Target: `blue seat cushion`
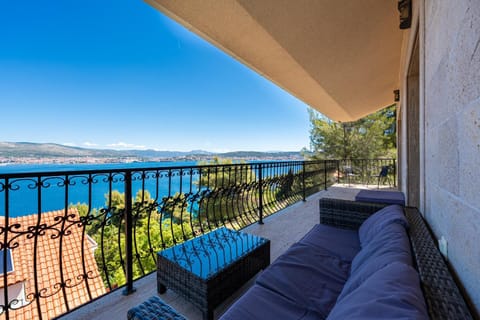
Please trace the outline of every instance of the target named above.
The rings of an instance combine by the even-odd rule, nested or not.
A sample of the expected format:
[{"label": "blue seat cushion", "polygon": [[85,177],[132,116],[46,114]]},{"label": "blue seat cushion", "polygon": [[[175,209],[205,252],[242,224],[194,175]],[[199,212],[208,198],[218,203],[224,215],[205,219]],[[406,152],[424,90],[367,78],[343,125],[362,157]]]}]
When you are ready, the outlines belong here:
[{"label": "blue seat cushion", "polygon": [[345,283],[348,277],[350,266],[350,262],[345,261],[331,254],[327,251],[321,248],[307,245],[303,243],[296,243],[281,256],[268,268],[262,272],[256,281],[257,284],[295,303],[302,308],[312,310],[326,317],[333,306]]},{"label": "blue seat cushion", "polygon": [[346,282],[339,297],[339,299],[353,291],[358,287],[377,271],[392,263],[397,262],[412,266],[412,257],[409,239],[405,229],[402,225],[393,223],[386,226],[376,235],[369,244],[362,248],[358,254],[353,260],[351,265],[350,276]]},{"label": "blue seat cushion", "polygon": [[408,229],[408,223],[404,214],[403,208],[398,205],[390,205],[376,212],[366,219],[359,227],[358,234],[361,246],[362,248],[366,245],[380,232],[390,223],[397,223],[401,225]]},{"label": "blue seat cushion", "polygon": [[295,320],[300,319],[305,320],[324,319],[325,317],[312,310],[306,309],[302,306],[300,306],[293,301],[283,296],[269,290],[258,285],[254,285],[238,300],[231,306],[227,312],[220,317],[221,320],[269,320],[290,319]]},{"label": "blue seat cushion", "polygon": [[364,202],[378,203],[387,204],[395,204],[405,206],[405,198],[403,193],[399,191],[389,191],[367,190],[362,190],[355,196],[355,201]]},{"label": "blue seat cushion", "polygon": [[376,272],[357,288],[348,294],[338,299],[327,319],[373,319],[419,319],[417,320],[429,319],[420,285],[418,273],[410,266],[398,262],[394,262]]},{"label": "blue seat cushion", "polygon": [[360,250],[360,243],[357,231],[354,230],[342,229],[327,225],[317,224],[298,242],[325,250],[331,253],[330,254],[350,262]]}]

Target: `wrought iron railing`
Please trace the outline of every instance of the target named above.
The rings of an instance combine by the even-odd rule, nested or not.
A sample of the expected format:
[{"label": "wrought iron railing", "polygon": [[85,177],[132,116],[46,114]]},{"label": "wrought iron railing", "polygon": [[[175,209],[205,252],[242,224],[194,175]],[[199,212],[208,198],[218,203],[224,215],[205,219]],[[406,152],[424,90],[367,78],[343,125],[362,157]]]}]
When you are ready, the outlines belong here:
[{"label": "wrought iron railing", "polygon": [[[154,271],[158,251],[223,226],[239,230],[255,222],[264,223],[264,218],[337,182],[360,183],[378,183],[370,179],[384,166],[395,166],[394,160],[320,160],[306,161],[259,162],[216,165],[138,168],[6,174],[0,174],[0,318],[14,319],[19,316],[46,319],[68,312],[98,297],[122,287],[127,295],[133,291],[133,281]],[[388,173],[395,183],[394,171]],[[344,170],[348,167],[353,168],[352,173]]]},{"label": "wrought iron railing", "polygon": [[239,229],[256,222],[263,223],[264,218],[320,190],[325,189],[336,181],[338,161],[293,161],[244,163],[220,165],[139,168],[7,174],[0,174],[0,268],[0,317],[13,320],[20,314],[42,319],[51,318],[66,312],[120,287],[128,294],[133,291],[133,281],[155,270],[156,252],[222,226]]},{"label": "wrought iron railing", "polygon": [[397,184],[396,163],[396,159],[344,159],[342,160],[338,160],[338,182],[346,184],[356,184],[384,186],[388,185],[395,188]]}]

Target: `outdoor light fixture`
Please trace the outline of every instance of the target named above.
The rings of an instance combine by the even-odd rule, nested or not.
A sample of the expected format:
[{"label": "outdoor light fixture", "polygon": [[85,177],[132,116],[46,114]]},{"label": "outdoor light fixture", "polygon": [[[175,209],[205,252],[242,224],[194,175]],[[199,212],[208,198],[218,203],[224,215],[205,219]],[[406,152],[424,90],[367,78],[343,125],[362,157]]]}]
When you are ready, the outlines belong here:
[{"label": "outdoor light fixture", "polygon": [[394,101],[397,102],[400,100],[400,90],[396,89],[398,90],[395,90],[393,91],[394,95]]},{"label": "outdoor light fixture", "polygon": [[412,15],[411,0],[399,0],[398,3],[398,10],[400,14],[400,26],[399,24],[400,29],[407,29],[411,27],[411,17]]}]

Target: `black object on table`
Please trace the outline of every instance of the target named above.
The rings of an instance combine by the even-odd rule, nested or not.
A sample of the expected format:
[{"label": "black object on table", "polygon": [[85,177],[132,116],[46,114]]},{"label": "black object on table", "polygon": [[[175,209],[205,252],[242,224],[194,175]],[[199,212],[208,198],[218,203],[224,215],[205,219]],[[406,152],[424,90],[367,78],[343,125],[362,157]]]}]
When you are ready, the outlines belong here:
[{"label": "black object on table", "polygon": [[127,320],[186,320],[186,318],[181,315],[174,309],[158,297],[157,296],[153,296],[148,299],[139,305],[130,309],[127,313]]},{"label": "black object on table", "polygon": [[221,303],[230,296],[258,272],[270,265],[270,240],[249,234],[231,230],[223,227],[159,252],[157,256],[157,279],[158,291],[161,295],[169,288],[190,301],[202,311],[204,319],[208,320],[213,319],[213,310]]}]

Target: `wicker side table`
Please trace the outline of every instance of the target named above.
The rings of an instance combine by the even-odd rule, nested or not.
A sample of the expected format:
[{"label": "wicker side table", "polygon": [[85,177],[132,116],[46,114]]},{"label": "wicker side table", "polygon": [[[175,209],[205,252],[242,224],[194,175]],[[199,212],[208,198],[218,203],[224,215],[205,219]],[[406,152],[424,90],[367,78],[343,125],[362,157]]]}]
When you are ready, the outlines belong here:
[{"label": "wicker side table", "polygon": [[221,228],[165,250],[159,252],[157,256],[157,278],[158,292],[161,294],[165,292],[166,288],[170,288],[199,308],[203,314],[203,319],[208,320],[213,319],[213,309],[230,296],[258,272],[270,265],[270,240],[225,228]]}]

